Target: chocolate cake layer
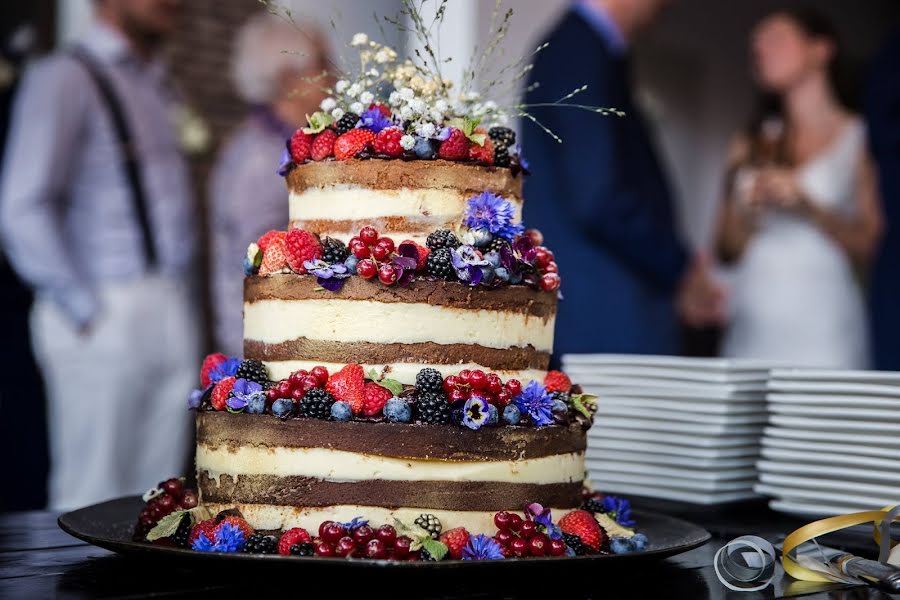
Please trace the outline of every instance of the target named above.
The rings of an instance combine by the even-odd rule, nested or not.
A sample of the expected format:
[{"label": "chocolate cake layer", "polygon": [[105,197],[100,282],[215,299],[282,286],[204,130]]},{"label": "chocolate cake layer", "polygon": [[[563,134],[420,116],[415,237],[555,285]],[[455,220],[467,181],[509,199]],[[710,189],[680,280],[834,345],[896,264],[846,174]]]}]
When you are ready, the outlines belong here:
[{"label": "chocolate cake layer", "polygon": [[508,199],[522,197],[522,177],[505,168],[486,167],[440,160],[434,161],[371,160],[328,161],[307,163],[294,168],[287,177],[288,190],[292,193],[299,193],[309,188],[321,188],[333,186],[355,186],[379,190],[410,189],[451,189],[466,193],[479,194],[485,191],[491,191]]},{"label": "chocolate cake layer", "polygon": [[585,431],[575,424],[567,426],[483,428],[475,431],[451,425],[404,424],[383,422],[337,422],[314,419],[290,419],[282,421],[269,415],[232,414],[225,412],[200,412],[197,416],[197,442],[208,446],[234,448],[249,446],[300,448],[321,448],[387,457],[453,461],[503,461],[531,459],[583,451],[586,447]]},{"label": "chocolate cake layer", "polygon": [[269,276],[252,276],[245,279],[244,299],[250,303],[260,300],[344,299],[353,300],[367,300],[388,303],[420,303],[464,309],[504,311],[530,315],[546,319],[556,314],[558,296],[523,286],[511,286],[489,289],[468,286],[457,282],[435,281],[423,279],[415,280],[405,287],[389,287],[356,277],[349,278],[339,292],[330,292],[322,289],[312,275],[277,274]]},{"label": "chocolate cake layer", "polygon": [[582,482],[547,484],[526,484],[495,482],[396,481],[375,479],[357,482],[335,482],[300,476],[239,475],[236,480],[225,473],[216,481],[204,470],[197,475],[203,502],[270,504],[309,507],[340,505],[378,506],[392,509],[406,507],[445,510],[479,511],[520,510],[528,503],[539,501],[545,506],[565,507],[578,505],[581,497]]}]

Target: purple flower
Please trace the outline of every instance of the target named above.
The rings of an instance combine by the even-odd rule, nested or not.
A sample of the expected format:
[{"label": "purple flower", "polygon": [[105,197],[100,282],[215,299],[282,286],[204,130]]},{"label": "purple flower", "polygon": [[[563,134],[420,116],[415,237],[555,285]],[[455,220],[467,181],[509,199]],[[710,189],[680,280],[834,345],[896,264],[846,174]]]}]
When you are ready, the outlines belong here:
[{"label": "purple flower", "polygon": [[527,174],[531,173],[530,167],[530,163],[525,157],[522,151],[522,148],[520,144],[516,144],[514,148],[514,155],[518,156],[519,165],[522,170]]},{"label": "purple flower", "polygon": [[471,286],[476,286],[482,281],[483,274],[481,267],[488,266],[489,262],[483,258],[481,254],[472,246],[460,246],[459,248],[451,250],[451,258],[452,264],[460,281]]},{"label": "purple flower", "polygon": [[518,407],[522,414],[527,414],[535,426],[542,426],[554,424],[554,420],[552,415],[553,399],[552,397],[541,384],[533,380],[527,384],[527,385],[520,394],[513,399],[513,403]]},{"label": "purple flower", "polygon": [[345,279],[351,276],[348,267],[342,263],[337,263],[333,265],[329,265],[322,260],[304,261],[304,268],[310,273],[317,277],[317,284],[329,291],[335,292],[339,290],[343,287]]},{"label": "purple flower", "polygon": [[412,280],[419,263],[419,252],[417,247],[412,243],[401,243],[397,250],[397,254],[391,259],[391,263],[396,269],[398,278],[397,284],[402,287],[406,287]]},{"label": "purple flower", "polygon": [[201,533],[191,546],[194,551],[207,552],[234,553],[241,551],[246,542],[243,531],[238,527],[231,523],[224,523],[215,530],[214,539],[209,539],[205,533]]},{"label": "purple flower", "polygon": [[387,128],[394,126],[395,124],[389,117],[385,116],[379,108],[374,107],[363,112],[357,125],[357,128],[363,128],[368,129],[377,134]]},{"label": "purple flower", "polygon": [[488,422],[489,416],[489,409],[488,404],[484,398],[477,396],[471,396],[465,403],[462,414],[462,424],[473,430],[478,430]]},{"label": "purple flower", "polygon": [[500,560],[505,558],[502,548],[494,539],[483,534],[479,534],[474,536],[470,536],[468,544],[463,549],[463,560]]},{"label": "purple flower", "polygon": [[524,281],[529,284],[537,284],[537,274],[534,265],[537,253],[529,238],[523,236],[518,238],[508,247],[504,245],[499,252],[501,266],[507,270],[510,284],[517,284]]},{"label": "purple flower", "polygon": [[210,370],[209,377],[211,383],[216,383],[222,379],[235,375],[240,365],[241,359],[234,357],[229,357]]},{"label": "purple flower", "polygon": [[236,380],[230,396],[226,401],[227,406],[233,411],[237,412],[242,410],[247,406],[250,397],[253,393],[261,391],[262,387],[259,383],[242,378]]},{"label": "purple flower", "polygon": [[436,134],[433,139],[440,141],[444,141],[448,140],[451,135],[452,131],[450,127],[443,127]]},{"label": "purple flower", "polygon": [[469,199],[466,210],[464,224],[470,229],[483,229],[488,231],[493,235],[511,241],[518,235],[522,234],[524,230],[523,225],[514,223],[515,213],[513,205],[500,196],[489,192],[484,192]]},{"label": "purple flower", "polygon": [[282,177],[286,177],[295,166],[289,148],[289,140],[282,152],[280,158],[280,162],[277,174]]},{"label": "purple flower", "polygon": [[543,527],[547,534],[552,539],[562,539],[562,533],[559,527],[553,523],[550,508],[544,508],[540,503],[533,503],[525,506],[525,512],[526,516],[530,516],[534,521]]},{"label": "purple flower", "polygon": [[349,522],[342,524],[347,531],[352,531],[358,528],[368,524],[368,520],[361,517],[355,517]]},{"label": "purple flower", "polygon": [[632,515],[630,501],[624,498],[613,496],[605,496],[603,499],[603,507],[605,513],[619,524],[625,527],[633,527],[636,523]]},{"label": "purple flower", "polygon": [[201,406],[203,397],[205,393],[205,390],[199,389],[194,389],[190,394],[188,401],[188,407],[191,411],[197,409]]}]

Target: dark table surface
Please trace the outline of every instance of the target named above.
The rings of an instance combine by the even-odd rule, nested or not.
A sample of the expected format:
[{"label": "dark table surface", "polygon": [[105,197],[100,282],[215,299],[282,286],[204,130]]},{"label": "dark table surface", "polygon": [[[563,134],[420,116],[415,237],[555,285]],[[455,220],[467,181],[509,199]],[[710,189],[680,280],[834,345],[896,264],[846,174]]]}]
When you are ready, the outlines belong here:
[{"label": "dark table surface", "polygon": [[[415,580],[385,570],[383,578],[353,579],[343,576],[339,567],[294,578],[289,570],[212,570],[192,564],[153,561],[117,555],[73,539],[57,527],[56,514],[49,512],[8,513],[0,516],[0,599],[37,598],[173,598],[177,597],[318,598],[470,598],[601,598],[746,599],[797,597],[824,599],[886,600],[892,597],[868,588],[804,583],[785,577],[779,566],[773,584],[761,592],[743,593],[729,591],[718,580],[711,565],[716,550],[727,541],[744,534],[755,534],[775,542],[804,522],[770,512],[762,503],[751,503],[719,509],[703,509],[644,500],[634,503],[638,506],[686,518],[706,527],[713,535],[712,542],[694,551],[666,560],[610,570],[600,569],[552,578],[530,578],[527,569],[509,581],[484,581],[430,576]],[[875,546],[863,531],[828,539],[829,544],[863,554],[872,552]]]}]

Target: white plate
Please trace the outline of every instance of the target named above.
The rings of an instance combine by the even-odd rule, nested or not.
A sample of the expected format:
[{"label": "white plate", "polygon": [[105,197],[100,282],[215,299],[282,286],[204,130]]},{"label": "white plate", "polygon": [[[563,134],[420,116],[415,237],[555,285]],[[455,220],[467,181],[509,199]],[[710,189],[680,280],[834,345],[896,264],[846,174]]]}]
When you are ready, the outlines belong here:
[{"label": "white plate", "polygon": [[727,492],[708,494],[661,488],[657,486],[643,486],[618,483],[611,483],[604,487],[604,492],[632,496],[642,496],[701,505],[711,505],[728,503],[757,498],[758,494],[752,491],[732,492]]},{"label": "white plate", "polygon": [[770,485],[766,484],[756,484],[753,489],[758,493],[788,501],[808,501],[850,506],[850,512],[865,510],[879,510],[885,506],[896,504],[897,499],[881,498],[866,495],[860,496],[853,495],[842,492],[837,492],[813,490]]},{"label": "white plate", "polygon": [[764,484],[786,487],[833,492],[839,492],[871,495],[886,498],[893,498],[894,503],[900,501],[900,485],[885,485],[853,480],[843,480],[839,478],[827,478],[822,476],[810,477],[764,473],[759,473],[759,481]]},{"label": "white plate", "polygon": [[614,441],[625,440],[663,444],[672,444],[700,448],[728,448],[750,446],[759,446],[759,436],[715,437],[706,437],[694,435],[684,435],[646,431],[621,429],[611,432],[599,430],[595,425],[588,433],[588,439],[606,439]]},{"label": "white plate", "polygon": [[607,434],[613,433],[621,429],[700,435],[717,436],[730,436],[743,435],[752,436],[761,434],[764,424],[750,425],[719,425],[666,421],[642,418],[631,418],[609,417],[601,414],[597,418],[591,431],[605,432]]},{"label": "white plate", "polygon": [[635,366],[569,366],[564,370],[574,381],[581,381],[583,377],[591,378],[604,377],[619,377],[664,380],[672,382],[683,382],[721,384],[744,383],[751,383],[764,384],[768,379],[768,371],[721,372],[694,370],[679,368],[645,367]]},{"label": "white plate", "polygon": [[664,421],[673,421],[724,426],[758,425],[767,423],[768,416],[765,412],[745,415],[724,415],[684,412],[680,412],[680,406],[672,406],[667,410],[658,410],[625,406],[601,397],[598,401],[598,410],[597,415],[600,420],[611,417],[621,417],[641,419],[654,419]]},{"label": "white plate", "polygon": [[830,443],[834,442],[842,444],[856,444],[881,448],[900,448],[900,436],[892,435],[876,435],[865,433],[853,433],[814,431],[803,429],[780,427],[767,427],[764,431],[764,436],[814,441]]},{"label": "white plate", "polygon": [[900,434],[900,423],[889,423],[873,421],[854,420],[849,418],[841,419],[825,419],[797,417],[774,414],[770,416],[770,421],[773,425],[792,428],[800,428],[815,431],[862,432],[866,433],[871,432],[878,434]]},{"label": "white plate", "polygon": [[755,477],[742,480],[726,481],[707,481],[669,477],[649,476],[588,469],[591,481],[596,482],[599,489],[608,489],[610,483],[646,486],[657,486],[661,488],[707,493],[729,492],[750,491],[755,482]]},{"label": "white plate", "polygon": [[850,506],[833,504],[829,505],[792,501],[778,500],[772,499],[769,503],[770,508],[775,511],[802,517],[819,518],[826,517],[837,516],[859,511],[859,508]]},{"label": "white plate", "polygon": [[760,452],[764,458],[787,465],[822,465],[870,469],[889,470],[900,474],[900,451],[894,450],[894,455],[898,460],[848,454],[841,452],[826,452],[818,451],[803,444],[804,450],[789,450],[773,447],[763,447]]},{"label": "white plate", "polygon": [[848,456],[848,458],[857,456],[870,457],[876,457],[886,459],[897,459],[900,455],[900,449],[892,447],[869,446],[851,442],[846,444],[810,441],[778,437],[773,437],[767,434],[762,439],[763,448],[772,448],[805,451],[812,453],[820,453],[825,456],[829,453],[835,453]]},{"label": "white plate", "polygon": [[562,356],[562,363],[569,367],[577,365],[610,365],[663,367],[700,370],[727,371],[768,371],[777,366],[775,363],[762,361],[738,359],[710,358],[699,358],[676,356],[651,355],[607,354],[567,354]]},{"label": "white plate", "polygon": [[847,382],[813,382],[770,379],[768,385],[769,391],[814,394],[860,395],[900,397],[900,386],[894,386]]},{"label": "white plate", "polygon": [[636,452],[661,454],[687,458],[693,460],[714,461],[724,459],[752,458],[758,455],[759,447],[755,442],[751,445],[728,447],[716,447],[712,448],[696,447],[666,443],[654,443],[657,441],[636,441],[617,438],[596,438],[588,437],[588,451],[596,450],[597,452],[618,451],[629,453]]},{"label": "white plate", "polygon": [[795,476],[821,477],[849,482],[865,482],[877,485],[886,485],[898,488],[898,499],[900,499],[900,470],[883,470],[868,468],[851,468],[828,465],[810,465],[764,460],[760,460],[757,464],[758,472],[769,474]]},{"label": "white plate", "polygon": [[775,380],[796,380],[810,382],[822,381],[843,382],[859,382],[900,386],[900,372],[821,369],[795,368],[794,369],[774,368],[771,372],[771,378]]},{"label": "white plate", "polygon": [[761,400],[757,403],[746,402],[736,403],[714,401],[704,401],[690,402],[683,399],[649,398],[636,398],[632,397],[601,395],[598,400],[604,407],[613,406],[635,408],[671,412],[675,411],[685,414],[746,415],[767,414],[766,404]]},{"label": "white plate", "polygon": [[766,397],[768,402],[774,404],[807,405],[818,406],[887,409],[893,409],[900,410],[900,397],[859,396],[848,396],[821,394],[769,393]]},{"label": "white plate", "polygon": [[765,393],[768,388],[765,380],[757,382],[741,383],[694,383],[682,381],[657,379],[638,377],[623,377],[607,376],[600,374],[584,375],[578,378],[578,383],[585,387],[599,387],[607,389],[621,387],[653,392],[660,389],[681,391],[692,394],[712,392],[724,395],[739,393]]},{"label": "white plate", "polygon": [[589,445],[585,455],[588,461],[611,463],[640,463],[650,465],[665,465],[679,467],[688,467],[695,470],[711,470],[715,471],[754,468],[757,459],[752,456],[741,458],[731,458],[684,456],[671,453],[662,453],[615,451],[593,448]]},{"label": "white plate", "polygon": [[765,394],[761,392],[743,392],[723,393],[707,387],[702,387],[692,391],[686,391],[682,389],[661,387],[652,389],[630,386],[598,386],[581,384],[586,392],[600,396],[625,397],[643,399],[673,399],[697,402],[707,401],[725,403],[752,403],[756,405],[765,403]]},{"label": "white plate", "polygon": [[727,469],[707,470],[692,468],[681,468],[668,465],[660,465],[635,462],[627,462],[586,459],[588,471],[597,473],[618,474],[625,476],[634,475],[712,482],[719,482],[754,479],[757,473],[753,467],[741,469]]},{"label": "white plate", "polygon": [[772,403],[769,410],[774,413],[788,416],[834,418],[856,420],[868,420],[889,423],[900,423],[900,410],[893,411],[889,410],[868,409],[852,407],[829,407],[806,405],[796,405]]}]

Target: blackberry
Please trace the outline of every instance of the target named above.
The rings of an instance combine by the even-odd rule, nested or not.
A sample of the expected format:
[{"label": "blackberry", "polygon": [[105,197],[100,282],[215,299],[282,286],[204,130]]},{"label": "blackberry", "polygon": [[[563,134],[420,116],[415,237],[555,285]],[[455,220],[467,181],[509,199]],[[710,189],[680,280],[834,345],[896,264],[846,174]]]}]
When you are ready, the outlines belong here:
[{"label": "blackberry", "polygon": [[261,361],[254,359],[246,359],[241,362],[235,376],[238,379],[244,379],[258,383],[265,388],[269,382],[269,378],[267,369]]},{"label": "blackberry", "polygon": [[489,136],[494,143],[496,147],[508,148],[516,143],[516,134],[514,130],[504,127],[491,127],[488,133]]},{"label": "blackberry", "polygon": [[420,553],[420,560],[428,562],[437,562],[436,558],[429,553],[425,548],[421,548]]},{"label": "blackberry", "polygon": [[432,539],[438,539],[442,530],[442,525],[439,519],[435,515],[428,513],[423,513],[418,516],[413,523],[428,532],[428,533]]},{"label": "blackberry", "polygon": [[339,120],[335,126],[338,135],[342,135],[356,128],[356,126],[360,118],[356,113],[348,112]]},{"label": "blackberry", "polygon": [[503,238],[499,237],[495,237],[491,242],[487,248],[485,252],[489,252],[493,251],[499,253],[503,247],[510,247],[509,242]]},{"label": "blackberry", "polygon": [[273,536],[268,536],[258,533],[252,533],[248,538],[243,548],[243,553],[254,554],[272,555],[277,553],[277,539]]},{"label": "blackberry", "polygon": [[192,520],[189,514],[185,513],[181,518],[181,519],[175,533],[171,537],[172,542],[178,547],[183,548],[188,548],[188,542],[192,528]]},{"label": "blackberry", "polygon": [[350,250],[342,241],[327,237],[326,237],[322,245],[323,249],[323,253],[322,260],[329,264],[335,264],[342,263],[350,256]]},{"label": "blackberry", "polygon": [[579,536],[572,534],[563,533],[563,538],[566,545],[574,551],[576,555],[581,556],[591,553],[591,548],[584,544]]},{"label": "blackberry", "polygon": [[335,401],[334,397],[328,392],[320,388],[314,388],[306,393],[300,401],[299,406],[299,411],[302,416],[326,420],[330,417],[331,412],[331,408]]},{"label": "blackberry", "polygon": [[565,392],[558,391],[556,392],[552,392],[550,395],[553,400],[558,400],[563,402],[569,405],[570,399],[570,395]]},{"label": "blackberry", "polygon": [[289,549],[290,555],[297,556],[314,556],[314,548],[313,544],[308,542],[303,542],[305,543],[291,545]]},{"label": "blackberry", "polygon": [[455,234],[449,230],[444,229],[442,230],[438,230],[432,233],[427,237],[426,244],[429,249],[436,250],[443,248],[454,249],[459,247],[460,243]]},{"label": "blackberry", "polygon": [[419,392],[417,396],[418,420],[421,422],[431,424],[446,424],[450,421],[451,413],[451,408],[447,396],[441,392]]},{"label": "blackberry", "polygon": [[418,372],[416,376],[416,388],[421,391],[432,392],[440,392],[443,388],[443,377],[441,373],[435,369],[431,368],[425,368]]},{"label": "blackberry", "polygon": [[511,167],[511,161],[509,152],[508,148],[501,145],[495,145],[494,148],[494,165],[498,167]]},{"label": "blackberry", "polygon": [[430,275],[437,278],[447,280],[453,280],[455,277],[455,272],[452,264],[451,251],[446,248],[441,248],[431,252],[428,257],[426,263],[426,272]]},{"label": "blackberry", "polygon": [[595,497],[589,497],[584,501],[582,506],[584,510],[593,513],[605,513],[606,511],[603,505],[603,501]]}]

